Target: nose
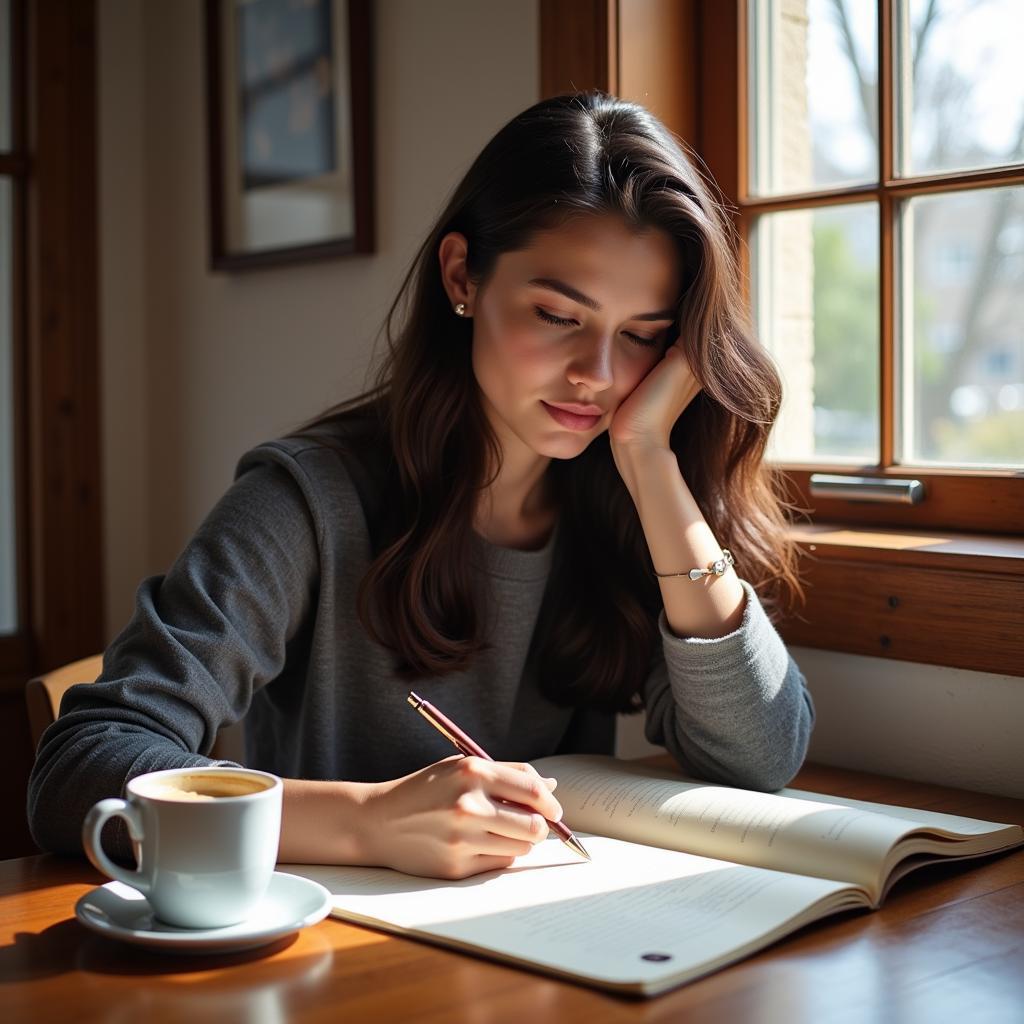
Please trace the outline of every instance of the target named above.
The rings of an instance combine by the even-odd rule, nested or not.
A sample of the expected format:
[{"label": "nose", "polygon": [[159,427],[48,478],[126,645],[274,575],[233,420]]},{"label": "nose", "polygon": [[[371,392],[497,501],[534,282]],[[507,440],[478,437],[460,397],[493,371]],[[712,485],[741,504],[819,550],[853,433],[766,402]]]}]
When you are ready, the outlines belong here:
[{"label": "nose", "polygon": [[592,338],[582,339],[580,344],[574,352],[567,371],[567,378],[570,384],[583,387],[588,392],[596,392],[605,390],[611,386],[613,381],[612,366],[612,339],[607,337]]}]

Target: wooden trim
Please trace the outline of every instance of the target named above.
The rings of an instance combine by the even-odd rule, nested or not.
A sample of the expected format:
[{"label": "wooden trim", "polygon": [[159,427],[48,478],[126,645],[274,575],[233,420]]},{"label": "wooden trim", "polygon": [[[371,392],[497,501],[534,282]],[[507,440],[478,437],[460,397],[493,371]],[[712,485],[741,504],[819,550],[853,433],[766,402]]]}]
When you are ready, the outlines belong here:
[{"label": "wooden trim", "polygon": [[738,202],[745,215],[761,214],[880,200],[883,196],[898,199],[927,195],[954,194],[961,191],[978,190],[985,188],[1024,186],[1024,170],[1017,166],[1006,170],[969,172],[957,177],[946,175],[929,178],[900,179],[885,183],[881,186],[874,184],[862,184],[839,189],[826,189],[805,193],[793,193],[775,196],[742,197]]},{"label": "wooden trim", "polygon": [[791,527],[790,536],[801,549],[801,572],[807,591],[806,607],[779,623],[780,634],[790,644],[1024,677],[1024,633],[1020,626],[1024,595],[1024,539],[929,530],[895,531],[816,524]]},{"label": "wooden trim", "polygon": [[696,0],[620,0],[612,7],[617,7],[618,59],[618,94],[621,98],[641,104],[653,113],[669,129],[690,145],[696,147],[698,92],[696,22]]},{"label": "wooden trim", "polygon": [[[740,11],[742,3],[700,3],[697,8],[697,26],[700,97],[698,119],[697,149],[722,193],[732,203],[747,190],[747,159],[746,104],[742,101],[746,69],[745,20]],[[735,218],[739,226],[739,211]]]},{"label": "wooden trim", "polygon": [[789,537],[817,557],[869,562],[891,566],[916,566],[924,568],[988,572],[1024,578],[1024,538],[925,529],[910,531],[868,527],[851,528],[843,524],[822,524],[794,525],[788,531]]},{"label": "wooden trim", "polygon": [[[1024,473],[921,469],[910,466],[873,467],[829,466],[782,466],[799,510],[824,522],[854,522],[914,529],[921,527],[1013,534],[1020,534],[1024,525]],[[809,483],[812,473],[833,473],[884,478],[911,478],[923,482],[926,494],[925,500],[916,505],[875,504],[811,496]]]},{"label": "wooden trim", "polygon": [[884,189],[895,196],[902,197],[914,195],[932,195],[994,187],[1003,187],[1024,184],[1024,168],[1018,164],[1008,167],[983,169],[952,174],[948,173],[927,176],[909,177],[889,180],[884,182]]},{"label": "wooden trim", "polygon": [[895,246],[897,234],[894,223],[895,205],[891,197],[883,196],[879,208],[879,280],[879,356],[878,373],[879,461],[882,466],[894,466],[897,456],[896,442],[897,414],[896,392],[899,370],[897,363],[897,318],[896,309],[897,291],[895,280],[897,266]]},{"label": "wooden trim", "polygon": [[570,92],[598,89],[618,93],[618,24],[616,0],[540,0],[540,97],[545,98]]},{"label": "wooden trim", "polygon": [[12,635],[3,637],[0,641],[0,694],[6,689],[21,689],[32,672],[32,650],[29,636],[26,630]]},{"label": "wooden trim", "polygon": [[41,0],[30,5],[31,131],[34,165],[28,196],[29,235],[32,240],[28,267],[29,337],[28,394],[30,457],[30,577],[33,583],[31,617],[35,670],[46,670],[102,647],[103,571],[100,496],[99,382],[97,322],[96,75],[95,9],[93,0]]},{"label": "wooden trim", "polygon": [[684,142],[696,148],[698,132],[697,114],[699,87],[697,71],[699,51],[696,26],[700,7],[698,0],[540,0],[540,92],[542,98],[574,91],[598,89],[644,105]]},{"label": "wooden trim", "polygon": [[0,671],[18,671],[27,676],[32,668],[31,645],[28,640],[31,620],[31,593],[29,532],[26,526],[30,517],[28,441],[26,388],[28,356],[27,349],[27,333],[26,286],[28,257],[26,203],[27,186],[24,179],[16,178],[12,183],[12,299],[11,318],[12,340],[12,362],[13,484],[14,492],[17,629],[12,636],[0,638]]},{"label": "wooden trim", "polygon": [[842,189],[826,189],[813,193],[797,193],[768,197],[751,198],[740,200],[739,204],[744,216],[751,219],[757,215],[795,210],[813,209],[839,205],[848,205],[860,202],[873,202],[878,200],[879,190],[875,185],[858,185]]},{"label": "wooden trim", "polygon": [[35,666],[30,638],[32,584],[28,524],[30,515],[29,414],[27,395],[28,367],[28,264],[29,256],[28,225],[28,184],[26,177],[31,165],[26,153],[28,97],[27,84],[27,14],[25,0],[12,3],[12,40],[15,44],[12,64],[13,142],[19,156],[24,156],[25,173],[14,183],[14,217],[12,242],[14,246],[12,324],[14,333],[12,377],[13,396],[16,539],[18,590],[17,606],[19,627],[12,646],[14,658],[4,667],[8,671],[16,670],[28,675]]},{"label": "wooden trim", "polygon": [[[896,297],[894,276],[897,268],[894,225],[896,203],[890,194],[883,192],[878,206],[879,226],[879,429],[879,453],[881,466],[891,466],[896,460],[896,317],[894,304]],[[894,175],[893,112],[894,85],[892,62],[892,6],[888,3],[881,3],[878,22],[878,84],[879,170],[881,181],[890,180]]]},{"label": "wooden trim", "polygon": [[23,176],[28,173],[29,165],[28,158],[23,154],[15,152],[0,152],[0,176],[14,177],[19,176]]},{"label": "wooden trim", "polygon": [[742,3],[698,3],[696,11],[697,58],[699,89],[696,148],[732,214],[742,294],[748,309],[752,308],[750,251],[749,244],[751,219],[735,199],[749,190],[749,143],[747,105],[744,99],[748,63],[746,18]]},{"label": "wooden trim", "polygon": [[598,16],[603,18],[608,66],[607,74],[608,84],[605,91],[617,95],[621,95],[621,47],[622,39],[620,33],[621,24],[620,19],[620,9],[624,0],[607,0],[606,9],[603,16],[598,11]]},{"label": "wooden trim", "polygon": [[[750,189],[751,166],[750,139],[750,114],[746,100],[748,94],[747,83],[749,72],[750,51],[749,49],[750,37],[745,4],[743,10],[736,13],[736,45],[731,55],[736,64],[734,69],[727,65],[735,90],[737,165],[737,190],[733,195],[748,194]],[[713,48],[710,53],[715,54]]]},{"label": "wooden trim", "polygon": [[26,148],[27,128],[27,71],[26,64],[27,44],[27,0],[12,0],[10,5],[11,25],[11,88],[10,93],[12,109],[11,124],[11,134],[12,150],[23,155]]},{"label": "wooden trim", "polygon": [[877,560],[863,554],[847,558],[850,548],[802,545],[801,569],[809,600],[800,614],[779,623],[779,631],[788,644],[1024,677],[1024,632],[1020,627],[1020,610],[1024,605],[1024,574],[993,572],[984,565],[976,571],[939,566],[928,568]]}]

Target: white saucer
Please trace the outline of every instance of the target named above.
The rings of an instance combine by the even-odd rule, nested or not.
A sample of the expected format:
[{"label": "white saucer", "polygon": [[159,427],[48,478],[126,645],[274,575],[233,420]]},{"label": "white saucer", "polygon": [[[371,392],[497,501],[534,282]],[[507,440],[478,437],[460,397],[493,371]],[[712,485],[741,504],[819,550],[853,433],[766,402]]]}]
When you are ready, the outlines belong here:
[{"label": "white saucer", "polygon": [[185,929],[165,924],[155,918],[148,902],[141,893],[120,882],[113,881],[92,890],[78,900],[75,911],[82,924],[101,935],[147,947],[188,954],[222,953],[248,949],[267,944],[323,919],[331,908],[331,896],[325,888],[314,881],[287,873],[275,872],[266,895],[252,917],[238,924],[214,929]]}]

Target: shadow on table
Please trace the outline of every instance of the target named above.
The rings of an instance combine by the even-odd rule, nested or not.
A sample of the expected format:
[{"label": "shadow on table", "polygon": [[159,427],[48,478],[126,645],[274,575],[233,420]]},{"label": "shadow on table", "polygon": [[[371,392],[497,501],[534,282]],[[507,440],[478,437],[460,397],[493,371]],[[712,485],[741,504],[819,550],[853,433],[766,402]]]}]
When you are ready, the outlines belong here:
[{"label": "shadow on table", "polygon": [[214,971],[269,958],[287,949],[295,943],[298,936],[294,934],[254,949],[222,954],[186,955],[131,946],[114,940],[92,935],[74,918],[68,918],[37,933],[16,931],[13,944],[0,947],[0,986],[55,976],[71,971],[86,971],[94,974],[135,975],[193,974]]},{"label": "shadow on table", "polygon": [[[89,1010],[89,1019],[104,1024],[135,1024],[144,1019],[205,1020],[243,1020],[250,1024],[282,1024],[290,1018],[296,1005],[314,1005],[323,995],[333,967],[335,952],[328,941],[308,931],[300,951],[295,948],[299,936],[289,936],[257,949],[227,954],[187,956],[137,948],[89,933],[73,918],[55,924],[39,933],[17,933],[13,944],[0,948],[0,1001],[15,1011],[41,1005],[44,1000],[54,1006],[67,1002]],[[56,976],[69,975],[56,989]],[[49,983],[41,989],[32,982]]]}]

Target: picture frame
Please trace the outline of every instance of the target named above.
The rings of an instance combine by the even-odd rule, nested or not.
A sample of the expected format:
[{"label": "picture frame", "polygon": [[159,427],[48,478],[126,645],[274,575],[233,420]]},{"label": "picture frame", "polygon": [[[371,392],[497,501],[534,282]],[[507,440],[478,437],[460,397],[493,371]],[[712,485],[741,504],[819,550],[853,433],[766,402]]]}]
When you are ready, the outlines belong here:
[{"label": "picture frame", "polygon": [[216,271],[235,271],[374,252],[371,68],[371,0],[205,0],[206,85],[210,268]]}]

